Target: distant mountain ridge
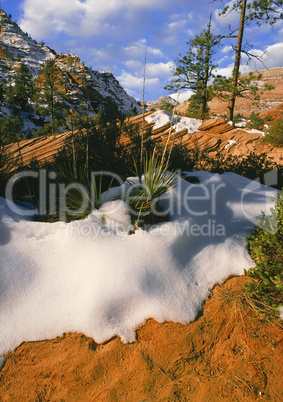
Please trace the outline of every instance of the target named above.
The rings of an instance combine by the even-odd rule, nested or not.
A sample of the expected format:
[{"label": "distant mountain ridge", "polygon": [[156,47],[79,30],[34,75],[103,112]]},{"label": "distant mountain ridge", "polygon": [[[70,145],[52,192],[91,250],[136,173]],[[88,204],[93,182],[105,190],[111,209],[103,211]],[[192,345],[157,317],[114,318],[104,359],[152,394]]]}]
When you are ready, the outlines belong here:
[{"label": "distant mountain ridge", "polygon": [[[132,109],[141,112],[141,108],[133,97],[129,96],[110,71],[95,71],[85,66],[78,56],[70,54],[57,54],[56,51],[50,48],[43,43],[38,43],[34,40],[26,33],[24,33],[18,25],[10,19],[4,11],[0,9],[0,81],[5,82],[12,80],[15,75],[20,64],[23,63],[27,66],[34,77],[36,77],[40,66],[49,59],[54,59],[57,66],[61,69],[65,85],[66,94],[72,110],[79,102],[88,103],[88,109],[90,113],[94,113],[105,106],[109,100],[114,101],[120,112],[125,113]],[[0,101],[0,117],[9,117],[10,113],[9,108],[4,108]]]},{"label": "distant mountain ridge", "polygon": [[163,108],[163,107],[167,105],[172,105],[170,106],[174,107],[180,104],[174,99],[170,96],[163,96],[155,100],[147,101],[146,103],[148,111],[149,110],[159,110]]}]

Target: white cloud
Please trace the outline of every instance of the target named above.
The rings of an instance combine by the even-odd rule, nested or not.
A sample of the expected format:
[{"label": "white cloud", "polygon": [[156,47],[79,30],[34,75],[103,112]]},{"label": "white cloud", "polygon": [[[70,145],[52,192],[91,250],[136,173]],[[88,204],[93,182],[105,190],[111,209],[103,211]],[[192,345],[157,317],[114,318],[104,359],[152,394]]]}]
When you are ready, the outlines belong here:
[{"label": "white cloud", "polygon": [[[247,71],[252,71],[270,68],[283,66],[283,42],[281,42],[268,46],[265,50],[253,49],[249,53],[261,59],[251,58],[248,65],[245,69]],[[247,55],[241,59],[247,60]]]},{"label": "white cloud", "polygon": [[[169,21],[164,21],[164,23],[160,26],[159,31],[159,35],[161,39],[163,44],[167,46],[172,46],[176,45],[180,41],[180,37],[184,37],[189,38],[193,36],[193,30],[191,24],[188,27],[190,16],[184,13],[185,14],[175,14],[170,16]],[[184,39],[184,44],[186,41]]]},{"label": "white cloud", "polygon": [[132,43],[128,46],[124,48],[124,50],[127,54],[129,56],[133,58],[143,56],[141,55],[145,56],[145,54],[150,55],[157,57],[163,57],[161,50],[150,46],[148,46],[147,41],[144,39],[139,40],[139,41]]},{"label": "white cloud", "polygon": [[154,78],[155,77],[169,78],[172,74],[172,70],[173,64],[172,62],[165,63],[159,62],[161,63],[150,63],[146,65],[146,77]]},{"label": "white cloud", "polygon": [[228,46],[223,47],[221,50],[222,53],[226,54],[231,52],[232,51],[233,51],[232,47],[228,45]]},{"label": "white cloud", "polygon": [[[161,63],[163,62],[155,63],[148,63],[145,65],[142,63],[135,60],[129,60],[124,63],[128,71],[123,70],[121,74],[117,78],[121,84],[129,94],[139,100],[141,99],[143,90],[144,74],[144,66],[145,68],[145,91],[147,100],[152,100],[161,96],[160,93],[163,89],[165,85],[167,85],[172,75],[171,67],[173,62]],[[158,94],[155,97],[154,94]]]},{"label": "white cloud", "polygon": [[228,64],[230,60],[231,62],[231,57],[228,55],[223,56],[225,57],[219,58],[217,59],[215,63],[219,66],[222,64],[227,62]]},{"label": "white cloud", "polygon": [[144,68],[146,73],[146,78],[154,78],[158,77],[164,79],[168,79],[171,77],[172,73],[171,67],[173,66],[173,62],[162,63],[164,62],[154,63],[149,63],[145,64],[137,60],[128,60],[123,63],[127,67],[128,71],[132,72],[135,75],[139,74],[137,75],[143,76],[144,72]]},{"label": "white cloud", "polygon": [[179,103],[182,103],[187,100],[192,96],[194,92],[190,90],[185,90],[187,91],[180,91],[180,93],[169,94],[171,95],[169,96],[176,100],[178,100]]},{"label": "white cloud", "polygon": [[223,76],[227,78],[231,77],[234,65],[232,64],[231,64],[227,66],[219,69],[219,67],[216,71],[216,74],[219,75]]},{"label": "white cloud", "polygon": [[57,32],[62,32],[69,33],[72,26],[76,33],[80,24],[81,19],[85,12],[87,6],[87,2],[83,3],[75,0],[25,0],[22,7],[24,13],[19,23],[23,29],[36,37],[42,36],[47,37]]},{"label": "white cloud", "polygon": [[281,66],[283,66],[283,42],[280,42],[267,47],[265,50],[265,53],[263,57],[264,61],[264,65],[263,67],[261,63],[258,62],[257,61],[258,68],[261,64],[262,68],[271,68]]},{"label": "white cloud", "polygon": [[187,20],[182,20],[178,19],[177,21],[172,22],[167,25],[167,30],[170,31],[171,35],[173,33],[178,33],[182,30],[183,30],[186,24],[187,24]]},{"label": "white cloud", "polygon": [[[105,1],[89,0],[82,1],[78,0],[24,0],[22,5],[23,15],[20,21],[21,27],[36,37],[40,37],[40,35],[47,37],[55,32],[87,37],[98,34],[102,31],[106,34],[108,29],[113,31],[118,35],[120,31],[126,30],[128,25],[139,27],[146,21],[145,14],[152,10],[158,11],[172,6],[170,0],[109,0]],[[180,4],[185,0],[179,0]]]},{"label": "white cloud", "polygon": [[133,72],[133,71],[137,74],[142,72],[144,68],[144,64],[137,60],[128,60],[124,62],[124,64],[127,68],[128,70]]},{"label": "white cloud", "polygon": [[[239,14],[235,11],[225,18],[218,15],[223,4],[216,10],[216,3],[205,0],[174,0],[109,0],[102,2],[94,0],[19,0],[23,11],[21,17],[17,18],[21,27],[25,32],[29,32],[35,39],[44,41],[58,52],[70,52],[75,53],[89,66],[96,70],[110,70],[120,81],[123,87],[134,97],[141,99],[145,55],[147,55],[146,73],[148,100],[157,98],[163,95],[163,87],[169,83],[172,76],[170,60],[176,59],[179,54],[185,55],[188,49],[187,42],[206,29],[210,12],[213,12],[212,29],[213,34],[228,34],[227,24],[231,24],[236,28],[239,22]],[[276,23],[273,31],[269,25],[264,25],[260,30],[252,25],[245,28],[245,39],[249,40],[256,48],[252,51],[262,53],[261,48],[266,49],[270,56],[265,62],[267,67],[274,67],[282,65],[283,21]],[[228,77],[232,74],[234,51],[230,55],[231,45],[237,41],[224,39],[222,48],[216,57],[219,67],[218,73]],[[264,68],[264,65],[251,63],[246,69],[254,69]],[[246,60],[243,56],[242,61],[243,67]]]},{"label": "white cloud", "polygon": [[[283,67],[283,41],[269,46],[265,50],[253,49],[250,52],[250,53],[262,59],[261,61],[256,58],[252,58],[247,65],[247,56],[242,56],[240,69],[241,73],[245,73],[251,71],[260,70],[270,68],[279,67]],[[234,64],[232,63],[225,67],[217,69],[216,73],[225,77],[231,77],[233,69]]]},{"label": "white cloud", "polygon": [[[142,99],[143,85],[144,81],[143,77],[138,77],[132,74],[122,70],[122,74],[118,77],[117,78],[119,82],[126,91],[132,96],[139,100]],[[146,78],[145,83],[145,94],[147,91],[153,91],[157,89],[160,89],[161,85],[161,83],[158,77],[154,77],[156,78]]]},{"label": "white cloud", "polygon": [[[238,11],[234,10],[232,10],[225,15],[221,15],[222,10],[223,12],[223,7],[222,9],[216,9],[214,12],[214,17],[217,25],[221,27],[231,26],[233,28],[237,27],[239,23],[239,21],[240,15]],[[232,8],[233,3],[235,3],[235,1],[233,0],[224,5]]]}]

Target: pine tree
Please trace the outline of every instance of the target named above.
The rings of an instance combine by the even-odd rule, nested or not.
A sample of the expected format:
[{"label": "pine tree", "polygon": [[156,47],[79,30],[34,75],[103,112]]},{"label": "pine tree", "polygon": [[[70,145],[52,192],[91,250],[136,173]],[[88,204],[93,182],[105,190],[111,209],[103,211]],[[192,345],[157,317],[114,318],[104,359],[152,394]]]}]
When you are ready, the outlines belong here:
[{"label": "pine tree", "polygon": [[59,112],[62,112],[62,106],[64,106],[64,96],[62,92],[61,88],[63,84],[61,76],[61,70],[56,64],[55,59],[48,59],[44,64],[39,71],[39,73],[36,84],[38,93],[37,102],[39,107],[37,107],[37,111],[39,111],[43,114],[49,115],[51,120],[51,132],[53,136],[55,132],[55,128],[56,118]]},{"label": "pine tree", "polygon": [[3,82],[0,81],[0,102],[3,102],[4,98],[4,91],[5,93],[4,89],[4,85]]},{"label": "pine tree", "polygon": [[16,142],[23,137],[22,132],[23,127],[23,123],[22,119],[18,116],[15,116],[15,117],[11,119],[4,118],[0,120],[0,147],[11,143]]},{"label": "pine tree", "polygon": [[[227,5],[224,8],[221,14],[225,16],[229,14],[233,9],[240,13],[240,17],[237,38],[237,44],[235,50],[235,58],[232,78],[230,81],[230,95],[228,103],[229,120],[233,121],[235,104],[236,97],[239,95],[238,87],[240,74],[239,73],[241,58],[241,54],[243,51],[243,44],[244,30],[245,26],[254,21],[259,25],[264,22],[268,23],[272,25],[279,19],[282,19],[282,13],[279,7],[283,5],[283,0],[255,0],[249,3],[247,0],[236,0],[233,2],[229,1]],[[234,38],[235,36],[231,35],[226,37]],[[250,53],[249,56],[253,56]]]},{"label": "pine tree", "polygon": [[220,39],[211,33],[211,17],[210,19],[207,30],[196,36],[195,39],[188,42],[190,49],[185,56],[176,59],[175,63],[178,65],[174,67],[173,76],[175,77],[165,89],[172,91],[176,91],[181,87],[184,89],[190,89],[195,92],[194,99],[195,107],[198,108],[198,112],[199,118],[203,118],[207,117],[208,107],[208,101],[212,99],[212,92],[209,86],[209,81],[213,76],[213,70],[218,66],[213,62],[213,57],[216,52],[216,47],[219,45]]},{"label": "pine tree", "polygon": [[33,82],[33,78],[31,73],[28,67],[22,62],[18,69],[12,86],[11,82],[6,89],[6,98],[8,102],[20,108],[22,111],[27,112],[31,110],[31,102],[33,98],[35,92]]},{"label": "pine tree", "polygon": [[262,77],[262,73],[251,72],[242,76],[238,73],[237,83],[236,87],[234,77],[226,78],[221,76],[217,76],[213,83],[213,87],[215,95],[222,100],[228,102],[228,106],[229,114],[228,118],[232,121],[234,120],[234,107],[235,101],[233,101],[233,108],[232,105],[232,94],[234,98],[239,97],[245,98],[250,100],[254,105],[259,106],[260,94],[264,93],[265,90],[271,90],[275,87],[271,84],[265,84],[263,88],[257,85],[257,81],[260,81]]}]

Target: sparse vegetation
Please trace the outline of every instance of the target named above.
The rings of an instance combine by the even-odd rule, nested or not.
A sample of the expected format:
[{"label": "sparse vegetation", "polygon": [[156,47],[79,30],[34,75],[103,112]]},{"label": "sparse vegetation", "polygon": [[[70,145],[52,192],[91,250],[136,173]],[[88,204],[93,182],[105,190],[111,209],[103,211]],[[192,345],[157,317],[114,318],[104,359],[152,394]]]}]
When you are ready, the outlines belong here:
[{"label": "sparse vegetation", "polygon": [[195,149],[189,151],[187,155],[190,169],[205,170],[215,173],[221,174],[226,171],[235,173],[253,180],[257,178],[261,178],[268,171],[279,168],[279,165],[271,158],[266,154],[259,154],[252,152],[247,155],[238,156],[234,155],[226,156],[219,152],[212,156],[206,151],[195,148]]},{"label": "sparse vegetation", "polygon": [[280,120],[275,120],[277,121],[269,123],[270,125],[269,131],[268,134],[261,140],[264,142],[270,143],[276,147],[283,147],[283,121],[281,118]]},{"label": "sparse vegetation", "polygon": [[164,110],[169,112],[173,112],[174,108],[174,107],[173,103],[168,102],[164,100],[163,99],[160,106],[160,110]]},{"label": "sparse vegetation", "polygon": [[[213,84],[214,95],[223,101],[227,102],[229,112],[227,118],[235,122],[234,115],[234,108],[235,100],[237,97],[249,99],[252,103],[252,104],[257,106],[260,99],[260,95],[262,92],[256,82],[262,80],[262,74],[250,72],[251,73],[242,75],[238,74],[237,83],[236,87],[232,77],[228,78],[220,76],[217,76]],[[252,112],[252,116],[251,117],[256,124],[256,118],[259,117],[259,113]],[[273,86],[268,86],[269,90],[273,89]]]},{"label": "sparse vegetation", "polygon": [[283,193],[277,195],[277,196],[275,206],[271,211],[271,215],[266,215],[262,212],[262,217],[255,230],[250,236],[248,240],[250,254],[254,261],[257,265],[244,273],[249,276],[254,280],[246,284],[246,290],[259,308],[264,311],[268,315],[279,316],[278,308],[283,305]]},{"label": "sparse vegetation", "polygon": [[[117,401],[126,395],[153,400],[160,398],[167,400],[197,399],[201,394],[204,398],[272,399],[281,387],[275,381],[277,367],[276,346],[280,335],[271,329],[273,324],[262,329],[255,311],[267,318],[278,318],[278,306],[283,306],[283,195],[281,191],[269,216],[262,213],[262,219],[248,239],[249,251],[256,266],[245,272],[249,280],[243,290],[241,277],[231,285],[216,286],[207,304],[191,326],[169,323],[164,324],[155,345],[154,334],[161,328],[153,319],[137,332],[138,348],[122,344],[118,338],[108,343],[106,348],[81,334],[65,334],[51,343],[51,348],[46,353],[47,341],[22,345],[13,353],[7,353],[7,365],[1,376],[1,390],[13,394],[14,378],[24,378],[26,387],[14,392],[19,398],[30,394],[30,388],[38,400],[67,396],[78,389],[96,401],[100,396]],[[226,188],[229,200],[215,201],[218,211],[210,214],[227,226],[224,241],[213,236],[194,238],[196,232],[184,233],[181,218],[175,222],[174,212],[172,222],[160,228],[176,226],[162,244],[164,233],[158,235],[157,242],[140,230],[116,247],[113,227],[101,240],[95,222],[104,212],[94,212],[83,229],[84,221],[69,225],[42,225],[22,221],[18,232],[18,223],[3,219],[3,228],[0,237],[4,252],[4,291],[9,313],[13,311],[13,297],[17,292],[16,305],[30,306],[28,295],[34,296],[33,283],[41,303],[31,301],[36,307],[33,322],[24,323],[24,341],[39,333],[35,324],[38,312],[42,320],[51,317],[50,323],[73,320],[72,328],[76,327],[76,318],[71,314],[85,310],[84,330],[90,317],[94,333],[101,331],[94,318],[98,318],[107,333],[126,334],[133,314],[127,306],[143,305],[157,307],[158,315],[174,320],[166,305],[180,305],[181,317],[183,313],[196,314],[202,294],[207,295],[211,285],[232,272],[230,265],[241,255],[237,269],[247,265],[244,234],[250,225],[239,221],[233,226],[240,207],[239,198],[234,200],[233,193],[240,195],[247,181],[238,179]],[[35,178],[25,176],[15,184],[15,199],[29,202],[38,208],[40,192],[46,194],[44,207],[35,219],[49,222],[85,219],[93,210],[101,207],[112,188],[118,184],[114,173],[130,188],[123,200],[127,202],[132,219],[131,228],[144,228],[168,220],[158,203],[161,197],[187,175],[181,171],[204,170],[215,173],[233,172],[251,179],[262,179],[264,173],[281,167],[265,154],[251,153],[239,156],[214,151],[222,140],[221,149],[226,145],[222,139],[202,150],[197,143],[198,134],[177,135],[170,149],[171,125],[166,146],[159,132],[151,139],[151,128],[147,131],[133,124],[128,124],[111,97],[103,101],[97,96],[96,115],[89,110],[89,89],[83,80],[84,99],[75,96],[77,104],[68,103],[61,92],[60,68],[52,71],[53,60],[39,78],[37,111],[48,116],[42,128],[32,135],[46,135],[69,129],[71,133],[53,160],[40,167],[35,160],[25,167],[19,145],[19,160],[14,162],[4,149],[5,144],[19,141],[24,122],[16,115],[0,120],[0,196],[5,195],[6,183],[17,170],[12,170],[18,161],[18,171],[28,170],[44,174],[48,185],[43,189]],[[192,76],[199,76],[192,84],[194,92],[186,116],[202,119],[210,117],[208,104],[214,90],[206,84],[212,73],[213,44],[220,40],[210,35],[210,24],[208,30],[189,43],[194,48],[179,63],[189,63]],[[9,102],[15,111],[21,110],[21,116],[34,111],[33,90],[27,71],[22,70],[22,74],[5,91],[0,85],[0,101]],[[226,179],[195,172],[182,183],[185,189],[201,190],[208,177],[216,194],[217,182]],[[269,134],[262,140],[283,147],[283,121],[271,122]],[[228,100],[233,102],[242,89],[239,76],[233,86],[231,78],[224,83],[230,91]],[[196,211],[187,217],[181,212],[182,220],[194,226],[206,221]],[[252,113],[249,127],[261,129],[265,122],[258,113]],[[65,349],[70,375],[60,376]],[[137,387],[132,373],[138,366],[144,370]],[[57,230],[59,226],[77,226],[82,226],[81,232]],[[128,362],[129,351],[135,356],[133,364],[125,368],[122,362]],[[28,356],[33,364],[24,364],[24,374],[18,363]],[[191,300],[190,291],[200,285],[200,294]],[[239,9],[247,3],[235,0],[229,6]],[[175,107],[165,101],[160,108],[172,112]],[[170,355],[165,360],[159,359],[167,345]],[[13,241],[21,242],[21,237],[28,236],[28,242],[14,246]],[[70,349],[79,348],[79,353],[72,353],[76,359],[70,360]],[[83,371],[76,368],[83,362],[91,362]],[[108,230],[106,216],[102,215],[100,223]],[[72,308],[72,300],[81,302],[78,310]],[[251,8],[269,3],[252,1]],[[56,321],[52,315],[58,305],[59,317]],[[15,318],[21,317],[21,309],[17,307]],[[58,355],[58,360],[50,358],[50,351]],[[181,144],[186,144],[195,142],[191,150]],[[220,273],[219,277],[213,274],[212,265]],[[256,98],[258,88],[249,88]],[[40,285],[45,282],[49,285],[42,292]],[[232,119],[234,123],[243,117],[239,114]],[[249,85],[254,78],[251,74],[246,80]],[[10,268],[10,249],[14,267]],[[118,296],[124,285],[127,292]],[[261,346],[262,352],[259,357],[256,353]],[[202,250],[207,253],[202,261]],[[134,173],[135,179],[126,179]],[[28,378],[35,379],[31,386]],[[28,315],[24,309],[23,320]],[[68,302],[60,306],[62,299]],[[135,264],[140,258],[142,265]],[[15,326],[12,321],[11,334]],[[66,263],[67,275],[63,270]]]},{"label": "sparse vegetation", "polygon": [[261,118],[259,113],[252,112],[248,120],[249,120],[247,126],[248,128],[257,129],[259,130],[263,129],[265,122],[263,118]]},{"label": "sparse vegetation", "polygon": [[231,79],[226,80],[222,78],[220,81],[225,84],[226,90],[230,93],[228,97],[228,116],[230,121],[233,121],[234,115],[235,101],[237,96],[242,96],[246,88],[250,87],[249,92],[257,99],[258,87],[251,82],[255,79],[259,79],[260,73],[255,78],[255,74],[251,73],[243,79],[240,75],[240,65],[242,53],[245,53],[249,59],[255,57],[252,53],[245,50],[245,45],[243,44],[244,32],[245,27],[254,21],[259,25],[266,23],[271,25],[282,18],[280,10],[280,5],[282,5],[282,0],[253,1],[249,2],[246,0],[236,0],[233,2],[227,3],[224,7],[220,15],[228,16],[232,12],[238,12],[240,17],[236,37],[234,31],[231,30],[231,26],[229,26],[231,32],[229,37],[228,35],[223,37],[237,38],[237,45],[232,47],[235,51],[235,60]]},{"label": "sparse vegetation", "polygon": [[23,138],[22,130],[23,126],[23,122],[19,115],[17,115],[9,119],[8,118],[4,118],[0,119],[0,146],[9,144],[13,142],[16,142]]},{"label": "sparse vegetation", "polygon": [[0,196],[4,196],[5,192],[5,188],[9,173],[9,172],[11,165],[12,162],[10,156],[5,152],[4,148],[0,143]]},{"label": "sparse vegetation", "polygon": [[239,113],[238,114],[234,116],[233,122],[234,124],[239,123],[243,118],[244,120],[244,118],[243,114]]}]

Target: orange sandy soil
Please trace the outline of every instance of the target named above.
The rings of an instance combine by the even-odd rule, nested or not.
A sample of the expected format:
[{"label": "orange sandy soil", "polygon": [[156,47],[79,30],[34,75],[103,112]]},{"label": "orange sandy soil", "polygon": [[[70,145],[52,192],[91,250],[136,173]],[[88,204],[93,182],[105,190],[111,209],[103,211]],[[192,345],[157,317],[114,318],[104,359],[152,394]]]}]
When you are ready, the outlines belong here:
[{"label": "orange sandy soil", "polygon": [[23,343],[13,353],[6,355],[7,361],[0,375],[0,401],[158,401],[250,401],[254,400],[283,401],[283,355],[282,328],[279,323],[269,323],[261,321],[255,311],[241,303],[242,287],[245,277],[231,278],[223,285],[214,287],[212,296],[204,303],[202,316],[189,325],[170,323],[160,324],[151,319],[136,333],[137,343],[123,344],[118,337],[99,345],[82,334],[66,334],[53,340]]}]

